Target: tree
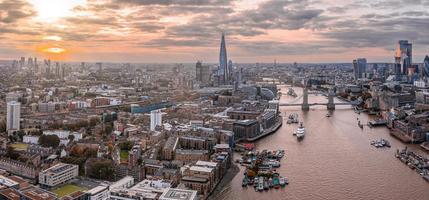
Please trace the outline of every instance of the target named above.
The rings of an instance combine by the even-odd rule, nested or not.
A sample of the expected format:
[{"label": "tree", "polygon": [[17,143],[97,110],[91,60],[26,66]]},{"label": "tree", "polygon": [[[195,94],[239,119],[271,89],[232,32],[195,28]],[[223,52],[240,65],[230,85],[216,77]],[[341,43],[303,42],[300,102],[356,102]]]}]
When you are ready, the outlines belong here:
[{"label": "tree", "polygon": [[6,152],[6,157],[7,157],[13,160],[17,160],[20,155],[19,154],[13,147],[9,146],[8,145]]},{"label": "tree", "polygon": [[91,118],[90,118],[89,122],[89,126],[94,127],[92,126],[96,126],[99,122],[100,124],[100,119],[97,117],[93,117]]},{"label": "tree", "polygon": [[60,140],[58,136],[56,135],[42,135],[39,137],[38,144],[44,147],[50,147],[55,148],[59,146],[60,142]]},{"label": "tree", "polygon": [[74,135],[69,135],[68,138],[70,142],[74,141],[75,137]]},{"label": "tree", "polygon": [[131,149],[133,145],[131,141],[127,141],[120,143],[119,146],[121,150],[123,150],[127,151],[131,150]]},{"label": "tree", "polygon": [[89,159],[87,162],[91,161],[89,169],[87,173],[89,173],[86,175],[92,178],[104,180],[113,180],[115,176],[115,170],[110,160],[103,160]]}]

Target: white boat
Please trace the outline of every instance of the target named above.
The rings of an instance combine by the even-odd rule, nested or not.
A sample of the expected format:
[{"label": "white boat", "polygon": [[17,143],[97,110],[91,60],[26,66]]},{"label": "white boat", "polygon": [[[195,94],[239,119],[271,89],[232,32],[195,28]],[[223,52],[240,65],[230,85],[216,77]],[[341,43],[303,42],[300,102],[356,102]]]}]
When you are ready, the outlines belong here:
[{"label": "white boat", "polygon": [[298,128],[295,133],[296,133],[297,138],[300,139],[304,137],[305,133],[305,129],[302,122],[301,122],[299,127]]}]

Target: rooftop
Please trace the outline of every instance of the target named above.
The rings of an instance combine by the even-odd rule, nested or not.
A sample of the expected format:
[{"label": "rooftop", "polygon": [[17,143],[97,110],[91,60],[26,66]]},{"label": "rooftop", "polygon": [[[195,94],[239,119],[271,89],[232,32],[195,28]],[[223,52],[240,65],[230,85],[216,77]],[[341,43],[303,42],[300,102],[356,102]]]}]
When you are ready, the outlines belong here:
[{"label": "rooftop", "polygon": [[186,190],[174,188],[171,188],[167,190],[160,196],[159,200],[191,200],[196,199],[197,193],[197,191],[191,190]]}]

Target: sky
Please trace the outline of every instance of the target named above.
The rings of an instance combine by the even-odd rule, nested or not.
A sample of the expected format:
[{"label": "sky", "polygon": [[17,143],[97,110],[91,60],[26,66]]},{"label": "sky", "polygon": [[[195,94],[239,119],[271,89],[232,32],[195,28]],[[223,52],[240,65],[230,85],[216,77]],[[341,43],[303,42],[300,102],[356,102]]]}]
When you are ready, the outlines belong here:
[{"label": "sky", "polygon": [[228,58],[240,63],[267,62],[289,63],[296,62],[350,62],[356,58],[365,57],[370,62],[393,62],[394,51],[398,40],[409,40],[413,45],[413,62],[420,63],[429,51],[429,0],[0,0],[0,59],[17,59],[22,56],[29,56],[64,61],[172,63],[184,62],[191,63],[200,60],[211,63],[218,63],[221,33],[225,32]]}]

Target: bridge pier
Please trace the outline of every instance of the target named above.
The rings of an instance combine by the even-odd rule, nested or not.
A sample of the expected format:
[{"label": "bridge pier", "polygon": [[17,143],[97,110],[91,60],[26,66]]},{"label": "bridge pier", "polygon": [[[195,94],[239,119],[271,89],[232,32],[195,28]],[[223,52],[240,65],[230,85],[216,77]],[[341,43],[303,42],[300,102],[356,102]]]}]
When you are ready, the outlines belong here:
[{"label": "bridge pier", "polygon": [[335,110],[334,96],[335,96],[334,92],[331,88],[328,93],[328,98],[327,109],[330,110]]},{"label": "bridge pier", "polygon": [[308,111],[310,107],[309,108],[308,99],[308,91],[307,87],[305,87],[303,93],[303,97],[302,110],[304,111]]}]

